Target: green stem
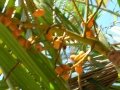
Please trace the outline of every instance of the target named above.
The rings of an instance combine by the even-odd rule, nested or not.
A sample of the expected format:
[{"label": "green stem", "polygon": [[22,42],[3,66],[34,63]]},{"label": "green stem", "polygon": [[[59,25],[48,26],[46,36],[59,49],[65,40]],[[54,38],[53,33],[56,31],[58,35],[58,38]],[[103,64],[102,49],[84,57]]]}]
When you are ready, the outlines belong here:
[{"label": "green stem", "polygon": [[89,0],[86,0],[86,23],[88,21],[88,17],[89,11]]},{"label": "green stem", "polygon": [[[88,20],[89,8],[89,0],[86,0],[86,15],[85,22],[87,22]],[[83,33],[83,37],[86,37],[86,34],[85,36],[87,29],[87,24],[85,23],[84,32]]]},{"label": "green stem", "polygon": [[107,47],[102,43],[96,39],[85,38],[80,36],[80,35],[77,34],[62,28],[56,26],[54,27],[53,27],[50,29],[51,33],[59,33],[57,34],[61,33],[60,34],[64,32],[66,32],[66,35],[70,36],[70,38],[81,42],[85,44],[88,44],[92,46],[94,43],[95,45],[94,46],[94,50],[95,50],[104,55],[105,56],[107,56],[108,52],[110,52],[110,48],[109,50],[110,47]]},{"label": "green stem", "polygon": [[78,9],[76,4],[74,0],[72,0],[74,6],[76,10],[76,11],[78,14],[82,22],[84,23],[84,20]]},{"label": "green stem", "polygon": [[[6,82],[7,84],[10,89],[11,90],[15,90],[14,85],[13,86],[9,78],[6,80]],[[3,69],[2,68],[4,77],[6,77],[7,76]]]},{"label": "green stem", "polygon": [[88,24],[90,22],[92,18],[94,18],[97,13],[99,10],[103,2],[103,0],[101,0],[101,1],[97,9],[90,19],[88,20]]}]

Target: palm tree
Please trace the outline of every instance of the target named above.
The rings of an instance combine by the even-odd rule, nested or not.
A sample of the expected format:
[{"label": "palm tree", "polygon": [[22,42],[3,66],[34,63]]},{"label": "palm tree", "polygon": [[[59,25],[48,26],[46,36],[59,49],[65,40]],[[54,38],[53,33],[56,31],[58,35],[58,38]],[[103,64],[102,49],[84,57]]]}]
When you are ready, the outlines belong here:
[{"label": "palm tree", "polygon": [[[109,62],[111,61],[118,67],[119,65],[118,60],[119,58],[114,58],[119,55],[119,51],[114,51],[114,49],[108,42],[103,33],[101,29],[96,22],[101,12],[105,11],[118,17],[120,16],[119,13],[111,11],[105,8],[107,3],[105,0],[96,0],[96,2],[91,0],[31,0],[1,0],[0,3],[0,53],[0,73],[3,77],[0,82],[0,89],[4,90],[9,88],[12,90],[68,90],[72,89],[77,88],[85,90],[89,88],[89,90],[97,90],[98,86],[100,90],[105,90],[118,78],[117,72],[114,66]],[[110,61],[106,59],[109,57]],[[118,0],[118,5],[120,1]],[[108,1],[111,2],[112,0]],[[113,60],[116,59],[117,61]]]}]

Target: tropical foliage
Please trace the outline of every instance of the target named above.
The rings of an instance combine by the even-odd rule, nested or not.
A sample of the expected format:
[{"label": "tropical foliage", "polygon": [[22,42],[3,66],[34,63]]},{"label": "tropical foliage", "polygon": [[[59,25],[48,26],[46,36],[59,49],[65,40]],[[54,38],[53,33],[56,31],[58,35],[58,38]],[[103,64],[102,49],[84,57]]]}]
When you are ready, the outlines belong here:
[{"label": "tropical foliage", "polygon": [[[103,29],[97,21],[102,16],[101,13],[104,12],[110,13],[110,14],[115,16],[115,18],[119,18],[120,16],[119,12],[110,10],[107,7],[109,3],[113,3],[116,2],[120,7],[120,0],[115,1],[111,0],[0,0],[0,73],[1,77],[0,84],[0,90],[4,90],[8,89],[15,90],[69,90],[74,88],[78,88],[81,90],[85,90],[89,88],[89,90],[104,90],[108,89],[113,90],[119,90],[117,86],[112,85],[115,81],[119,82],[118,76],[116,71],[114,67],[107,58],[109,58],[116,65],[118,65],[118,61],[114,62],[111,56],[111,51],[116,49],[108,42],[102,29]],[[72,87],[73,83],[70,83],[73,81],[77,83],[76,87]],[[88,87],[91,82],[93,87],[94,84],[94,89],[90,86]],[[101,82],[106,80],[104,84]],[[111,81],[107,80],[110,79]]]}]

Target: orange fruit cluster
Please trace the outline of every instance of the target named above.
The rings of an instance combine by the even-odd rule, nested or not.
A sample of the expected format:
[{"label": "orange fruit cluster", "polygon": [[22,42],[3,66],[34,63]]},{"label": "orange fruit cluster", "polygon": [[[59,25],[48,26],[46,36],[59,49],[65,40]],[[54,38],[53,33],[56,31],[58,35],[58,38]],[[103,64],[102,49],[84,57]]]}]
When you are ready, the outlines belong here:
[{"label": "orange fruit cluster", "polygon": [[0,22],[4,24],[5,26],[9,28],[10,31],[13,35],[23,47],[28,48],[29,48],[30,44],[30,42],[26,39],[22,37],[22,34],[23,30],[19,29],[17,26],[17,24],[13,23],[11,19],[3,15],[1,16],[0,17]]},{"label": "orange fruit cluster", "polygon": [[44,16],[45,12],[44,9],[36,9],[33,13],[32,15],[35,17],[37,17]]},{"label": "orange fruit cluster", "polygon": [[59,50],[63,48],[64,49],[66,49],[66,43],[67,39],[71,38],[68,36],[64,36],[64,33],[63,36],[55,36],[51,33],[53,32],[48,31],[50,32],[47,32],[45,36],[46,38],[46,40],[50,41],[53,45],[54,49]]},{"label": "orange fruit cluster", "polygon": [[87,28],[90,29],[91,29],[94,24],[94,18],[90,19],[92,18],[88,18],[91,20],[87,23],[83,22],[81,22],[81,27],[85,27],[85,24],[87,24]]},{"label": "orange fruit cluster", "polygon": [[86,37],[90,38],[94,38],[94,34],[92,30],[93,29],[91,29],[94,24],[94,17],[93,19],[92,15],[91,15],[88,17],[90,21],[88,22],[87,26],[88,30],[86,32]]},{"label": "orange fruit cluster", "polygon": [[36,52],[40,52],[44,50],[41,44],[37,43],[39,44],[35,44],[35,46]]},{"label": "orange fruit cluster", "polygon": [[[89,29],[92,28],[93,24],[94,26],[94,19],[91,15],[88,17],[90,21],[88,22],[87,26]],[[91,17],[92,17],[92,18],[91,19]]]},{"label": "orange fruit cluster", "polygon": [[80,51],[78,55],[73,55],[75,54],[70,55],[70,59],[75,62],[77,62],[82,59],[85,54],[85,52],[84,51]]},{"label": "orange fruit cluster", "polygon": [[57,40],[56,38],[53,42],[53,47],[58,50],[62,48],[65,49],[66,49],[66,43],[65,45],[66,37],[60,36],[58,38],[57,36]]},{"label": "orange fruit cluster", "polygon": [[55,71],[59,77],[60,75],[64,80],[68,80],[70,76],[69,73],[71,69],[69,66],[65,65],[59,65],[61,66],[57,66],[55,69]]},{"label": "orange fruit cluster", "polygon": [[[11,20],[11,17],[14,11],[14,8],[12,7],[10,8],[8,8],[5,13],[4,15],[0,15],[0,22],[2,23],[7,27],[8,27],[13,36],[17,39],[21,46],[23,46],[25,48],[30,48],[33,43],[34,42],[36,41],[32,41],[35,39],[31,38],[31,40],[27,39],[25,39],[22,35],[22,33],[25,31],[21,29],[19,29],[18,25],[19,27],[19,23],[14,23],[12,18]],[[44,9],[39,9],[35,10],[35,12],[33,14],[34,18],[35,17],[43,16],[45,12]],[[36,44],[35,45],[36,52],[39,52],[43,50],[43,47],[38,43]],[[50,35],[49,36],[50,38]]]},{"label": "orange fruit cluster", "polygon": [[29,48],[31,45],[31,43],[27,40],[21,36],[17,38],[17,39],[21,46],[26,47],[24,48]]},{"label": "orange fruit cluster", "polygon": [[85,34],[87,38],[94,38],[94,34],[92,30],[87,30]]},{"label": "orange fruit cluster", "polygon": [[[83,58],[86,53],[84,51],[80,51],[78,55],[72,55],[71,54],[70,59],[76,63]],[[83,70],[82,65],[82,60],[81,63],[75,66],[75,72],[79,73],[77,74],[82,74]]]},{"label": "orange fruit cluster", "polygon": [[78,74],[82,74],[83,70],[82,66],[81,65],[77,65],[76,67],[75,65],[75,70]]},{"label": "orange fruit cluster", "polygon": [[14,10],[15,8],[14,7],[10,7],[6,10],[5,15],[8,17],[12,17],[13,12],[14,14]]},{"label": "orange fruit cluster", "polygon": [[48,41],[52,41],[53,39],[52,33],[50,32],[48,32],[45,36]]},{"label": "orange fruit cluster", "polygon": [[85,33],[85,36],[88,38],[94,38],[95,37],[93,32],[91,28],[94,26],[94,21],[95,23],[94,18],[94,16],[93,18],[91,14],[88,18],[90,21],[87,23],[82,22],[81,25],[83,27],[85,27],[85,24],[87,24],[87,29]]},{"label": "orange fruit cluster", "polygon": [[54,48],[58,50],[59,49],[60,49],[62,44],[62,40],[58,39],[56,39],[55,41],[54,39],[53,46]]}]

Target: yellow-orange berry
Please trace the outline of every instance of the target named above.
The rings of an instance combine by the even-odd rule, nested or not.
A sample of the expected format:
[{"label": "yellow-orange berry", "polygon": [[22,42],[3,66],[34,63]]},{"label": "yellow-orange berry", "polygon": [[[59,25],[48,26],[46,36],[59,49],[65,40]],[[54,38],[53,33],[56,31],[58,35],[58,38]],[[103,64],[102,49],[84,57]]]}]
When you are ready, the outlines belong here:
[{"label": "yellow-orange berry", "polygon": [[12,22],[8,17],[4,17],[2,22],[5,26],[9,26]]},{"label": "yellow-orange berry", "polygon": [[69,71],[71,68],[67,65],[63,65],[65,64],[61,65],[61,67],[62,67],[64,71]]},{"label": "yellow-orange berry", "polygon": [[78,74],[82,74],[83,70],[82,66],[81,65],[77,65],[76,67],[75,65],[75,70]]},{"label": "yellow-orange berry", "polygon": [[28,49],[28,47],[29,49],[31,45],[30,41],[26,40],[24,47]]},{"label": "yellow-orange berry", "polygon": [[76,55],[70,55],[70,59],[74,61],[75,61],[75,59]]},{"label": "yellow-orange berry", "polygon": [[12,32],[13,36],[17,38],[18,37],[21,35],[22,31],[22,30],[17,29]]},{"label": "yellow-orange berry", "polygon": [[46,39],[49,41],[52,41],[53,40],[52,33],[48,32],[46,35]]},{"label": "yellow-orange berry", "polygon": [[57,66],[55,69],[55,72],[59,75],[61,75],[63,72],[64,71],[62,67],[61,66]]},{"label": "yellow-orange berry", "polygon": [[26,39],[22,38],[24,37],[20,37],[19,36],[18,41],[22,47],[23,46],[24,46],[26,42]]},{"label": "yellow-orange berry", "polygon": [[33,12],[33,16],[36,17],[44,16],[45,12],[44,9],[38,9]]},{"label": "yellow-orange berry", "polygon": [[43,47],[39,44],[37,44],[36,43],[35,48],[37,51],[38,52],[39,52],[43,51]]},{"label": "yellow-orange berry", "polygon": [[62,42],[62,41],[58,39],[53,42],[53,47],[56,49],[60,49]]},{"label": "yellow-orange berry", "polygon": [[94,34],[92,30],[87,30],[86,33],[86,37],[89,38],[94,38]]},{"label": "yellow-orange berry", "polygon": [[17,28],[17,27],[14,23],[10,23],[9,28],[11,31],[15,31]]},{"label": "yellow-orange berry", "polygon": [[90,20],[87,25],[88,28],[90,29],[94,24],[94,17],[92,17],[92,13],[88,18]]},{"label": "yellow-orange berry", "polygon": [[5,15],[8,17],[12,17],[12,15],[14,12],[15,8],[14,7],[10,7],[6,10]]},{"label": "yellow-orange berry", "polygon": [[61,76],[64,80],[68,80],[70,76],[69,73],[66,73]]},{"label": "yellow-orange berry", "polygon": [[29,41],[22,37],[18,37],[18,41],[20,44],[22,46],[26,48],[29,48],[31,44],[30,43]]}]

